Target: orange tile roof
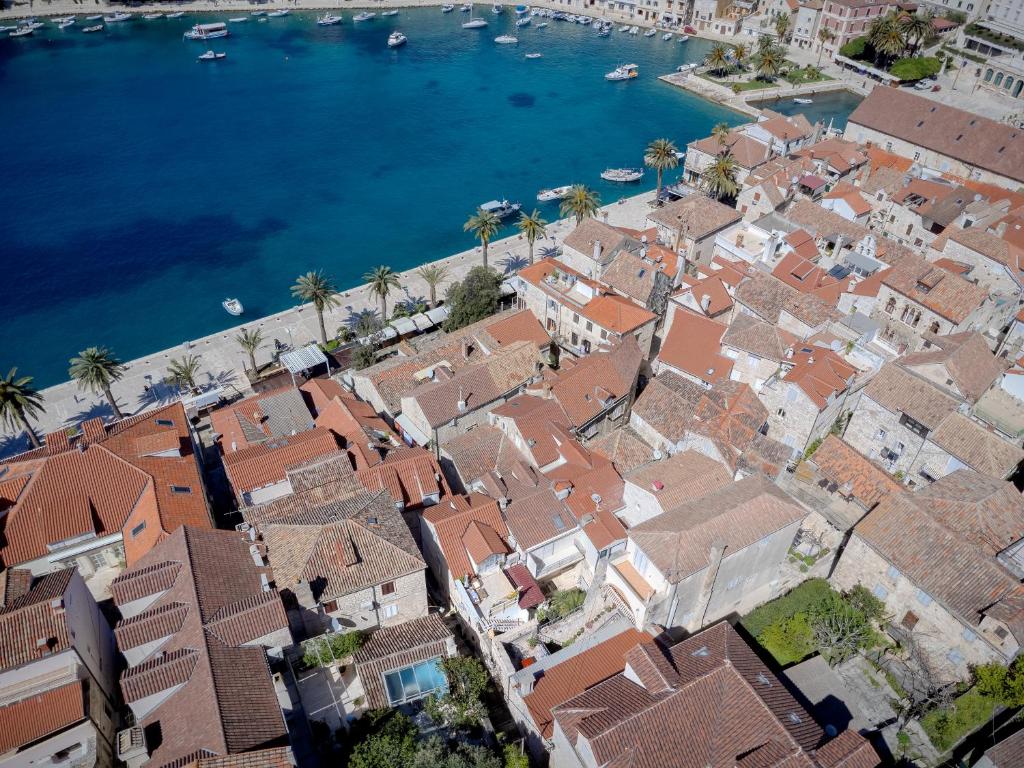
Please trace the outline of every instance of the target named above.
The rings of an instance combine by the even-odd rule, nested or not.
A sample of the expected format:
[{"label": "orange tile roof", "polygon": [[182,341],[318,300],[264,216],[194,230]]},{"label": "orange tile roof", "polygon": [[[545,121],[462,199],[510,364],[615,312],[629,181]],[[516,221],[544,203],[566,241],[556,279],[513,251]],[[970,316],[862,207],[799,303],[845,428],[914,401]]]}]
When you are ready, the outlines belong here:
[{"label": "orange tile roof", "polygon": [[858,217],[866,215],[871,212],[871,207],[858,190],[850,184],[845,182],[841,182],[834,187],[825,197],[825,199],[841,199],[847,203],[853,211],[854,215]]},{"label": "orange tile roof", "polygon": [[314,459],[338,452],[337,441],[329,430],[317,426],[312,430],[254,445],[241,450],[225,454],[223,460],[226,472],[233,488],[239,495],[286,480],[287,470]]},{"label": "orange tile roof", "polygon": [[717,273],[701,279],[692,281],[689,285],[678,291],[676,295],[691,294],[696,302],[701,305],[704,297],[708,296],[709,302],[706,314],[710,317],[716,316],[730,309],[733,305],[733,300],[721,277]]},{"label": "orange tile roof", "polygon": [[827,271],[801,256],[795,252],[791,252],[782,258],[772,271],[772,275],[804,294],[813,295],[834,306],[853,280],[848,276],[840,280],[828,275]]},{"label": "orange tile roof", "polygon": [[666,364],[712,384],[729,378],[732,367],[732,360],[720,354],[720,341],[728,326],[687,310],[676,309],[671,326],[658,355],[658,359]]},{"label": "orange tile roof", "polygon": [[474,505],[464,509],[455,504],[443,502],[432,507],[424,513],[424,518],[433,526],[435,535],[452,579],[460,579],[473,573],[473,568],[464,538],[471,525],[477,524],[488,527],[504,541],[508,538],[508,529],[496,502],[481,496],[474,496]]},{"label": "orange tile roof", "polygon": [[493,323],[487,327],[487,331],[500,346],[509,345],[519,341],[530,341],[541,347],[550,344],[551,338],[531,311],[523,311],[505,317]]},{"label": "orange tile roof", "polygon": [[0,708],[0,752],[7,752],[39,740],[86,719],[86,698],[83,681],[77,681],[18,701]]},{"label": "orange tile roof", "polygon": [[823,348],[804,348],[795,350],[791,362],[795,365],[782,379],[796,385],[815,403],[819,410],[823,410],[828,404],[831,397],[837,396],[847,389],[848,383],[856,373],[856,369],[831,350]]},{"label": "orange tile roof", "polygon": [[532,691],[523,698],[534,722],[545,739],[552,735],[554,719],[550,710],[602,681],[622,672],[626,667],[625,653],[640,643],[654,643],[653,637],[631,628],[581,653],[545,670],[543,676],[536,680]]},{"label": "orange tile roof", "polygon": [[375,466],[357,471],[356,477],[368,491],[386,490],[396,502],[401,502],[410,507],[420,506],[428,496],[439,496],[448,492],[441,470],[432,453],[424,449],[416,447],[399,449],[388,453],[383,462]]}]

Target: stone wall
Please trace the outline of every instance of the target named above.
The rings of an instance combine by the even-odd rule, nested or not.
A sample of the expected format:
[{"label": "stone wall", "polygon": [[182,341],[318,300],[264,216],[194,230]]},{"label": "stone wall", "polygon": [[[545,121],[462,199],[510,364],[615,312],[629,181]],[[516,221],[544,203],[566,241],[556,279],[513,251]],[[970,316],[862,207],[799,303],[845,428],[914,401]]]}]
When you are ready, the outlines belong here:
[{"label": "stone wall", "polygon": [[881,406],[865,394],[861,396],[844,434],[844,439],[855,449],[870,459],[879,461],[882,448],[896,449],[899,443],[903,443],[904,447],[898,459],[894,461],[882,461],[883,466],[894,474],[899,470],[908,475],[912,464],[926,440],[899,423],[899,414],[894,414]]},{"label": "stone wall", "polygon": [[[345,630],[354,629],[373,629],[383,626],[390,626],[427,615],[427,592],[424,570],[395,579],[395,592],[390,595],[383,595],[380,585],[337,598],[337,609],[326,614],[330,617],[337,618]],[[390,606],[397,607],[397,613],[388,616]]]}]

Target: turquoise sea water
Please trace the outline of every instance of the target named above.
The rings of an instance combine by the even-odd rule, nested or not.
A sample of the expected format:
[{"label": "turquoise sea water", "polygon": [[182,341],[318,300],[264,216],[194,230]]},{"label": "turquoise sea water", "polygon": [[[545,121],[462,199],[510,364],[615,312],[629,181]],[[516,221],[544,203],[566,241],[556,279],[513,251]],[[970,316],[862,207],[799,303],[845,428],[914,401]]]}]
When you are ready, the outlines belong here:
[{"label": "turquoise sea water", "polygon": [[[483,30],[461,30],[467,15],[422,8],[361,24],[317,27],[312,13],[232,25],[232,37],[210,43],[186,42],[180,36],[197,17],[110,25],[102,34],[81,34],[82,25],[25,39],[0,38],[0,248],[5,277],[1,369],[16,365],[43,386],[65,379],[68,357],[89,344],[106,344],[126,360],[237,324],[219,305],[224,296],[239,296],[249,319],[287,308],[295,275],[322,267],[345,289],[377,263],[403,269],[471,246],[461,224],[479,203],[502,196],[532,204],[538,188],[576,182],[595,185],[606,202],[655,184],[651,173],[642,185],[615,186],[598,179],[604,167],[640,164],[646,142],[665,135],[683,146],[721,121],[740,122],[740,116],[660,82],[655,77],[702,56],[710,44],[695,39],[683,44],[615,32],[599,39],[590,28],[561,22],[519,30],[519,46],[497,46],[492,39],[514,27],[512,13],[496,18],[480,5],[491,25]],[[602,74],[627,61],[640,64],[640,79],[608,84]],[[394,27],[409,35],[409,45],[390,51],[384,42]],[[197,63],[195,56],[210,47],[229,53],[222,63]],[[209,22],[243,14],[226,12],[201,19]],[[557,206],[541,206],[548,219],[557,218]],[[544,53],[540,61],[523,58],[531,50]]]}]

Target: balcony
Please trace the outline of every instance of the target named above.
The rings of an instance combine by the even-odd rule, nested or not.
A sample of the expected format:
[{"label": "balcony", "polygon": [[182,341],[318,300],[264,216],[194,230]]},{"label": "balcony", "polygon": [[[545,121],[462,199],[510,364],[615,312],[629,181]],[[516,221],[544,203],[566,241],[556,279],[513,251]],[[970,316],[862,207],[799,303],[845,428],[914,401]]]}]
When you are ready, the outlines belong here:
[{"label": "balcony", "polygon": [[556,556],[552,559],[542,559],[533,554],[528,554],[527,563],[530,573],[536,578],[544,578],[574,565],[583,559],[582,553],[574,547],[569,553],[561,556]]}]

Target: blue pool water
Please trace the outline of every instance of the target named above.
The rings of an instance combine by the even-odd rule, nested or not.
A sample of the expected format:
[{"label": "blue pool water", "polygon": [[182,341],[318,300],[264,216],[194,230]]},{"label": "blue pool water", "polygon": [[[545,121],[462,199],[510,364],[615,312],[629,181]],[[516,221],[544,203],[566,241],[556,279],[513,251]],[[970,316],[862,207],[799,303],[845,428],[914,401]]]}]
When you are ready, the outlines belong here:
[{"label": "blue pool water", "polygon": [[[513,28],[512,14],[494,18],[484,6],[490,26],[484,30],[461,30],[465,15],[424,8],[354,26],[348,11],[343,26],[317,28],[312,13],[231,26],[233,35],[211,45],[229,54],[223,63],[197,63],[196,56],[212,44],[182,41],[181,35],[197,18],[129,22],[89,36],[76,27],[23,39],[0,38],[0,248],[5,279],[1,368],[16,365],[43,386],[65,379],[68,358],[86,345],[105,344],[125,360],[235,325],[219,304],[226,295],[242,298],[249,319],[287,308],[295,275],[321,267],[346,289],[377,263],[403,269],[471,246],[461,226],[478,204],[503,195],[530,205],[541,187],[580,182],[595,186],[606,201],[653,186],[653,173],[642,186],[616,187],[598,179],[603,167],[639,164],[647,141],[665,135],[683,146],[721,121],[740,122],[740,116],[658,81],[656,77],[703,55],[710,44],[696,39],[682,44],[616,32],[602,40],[590,28],[553,21],[547,29],[519,29],[519,46],[496,46],[492,38]],[[602,74],[625,62],[639,63],[641,77],[631,83],[606,83]],[[409,45],[389,51],[384,42],[394,27],[407,32]],[[548,219],[557,218],[556,205],[542,206]],[[530,50],[544,53],[541,60],[525,60]],[[242,14],[224,12],[203,22]]]}]

